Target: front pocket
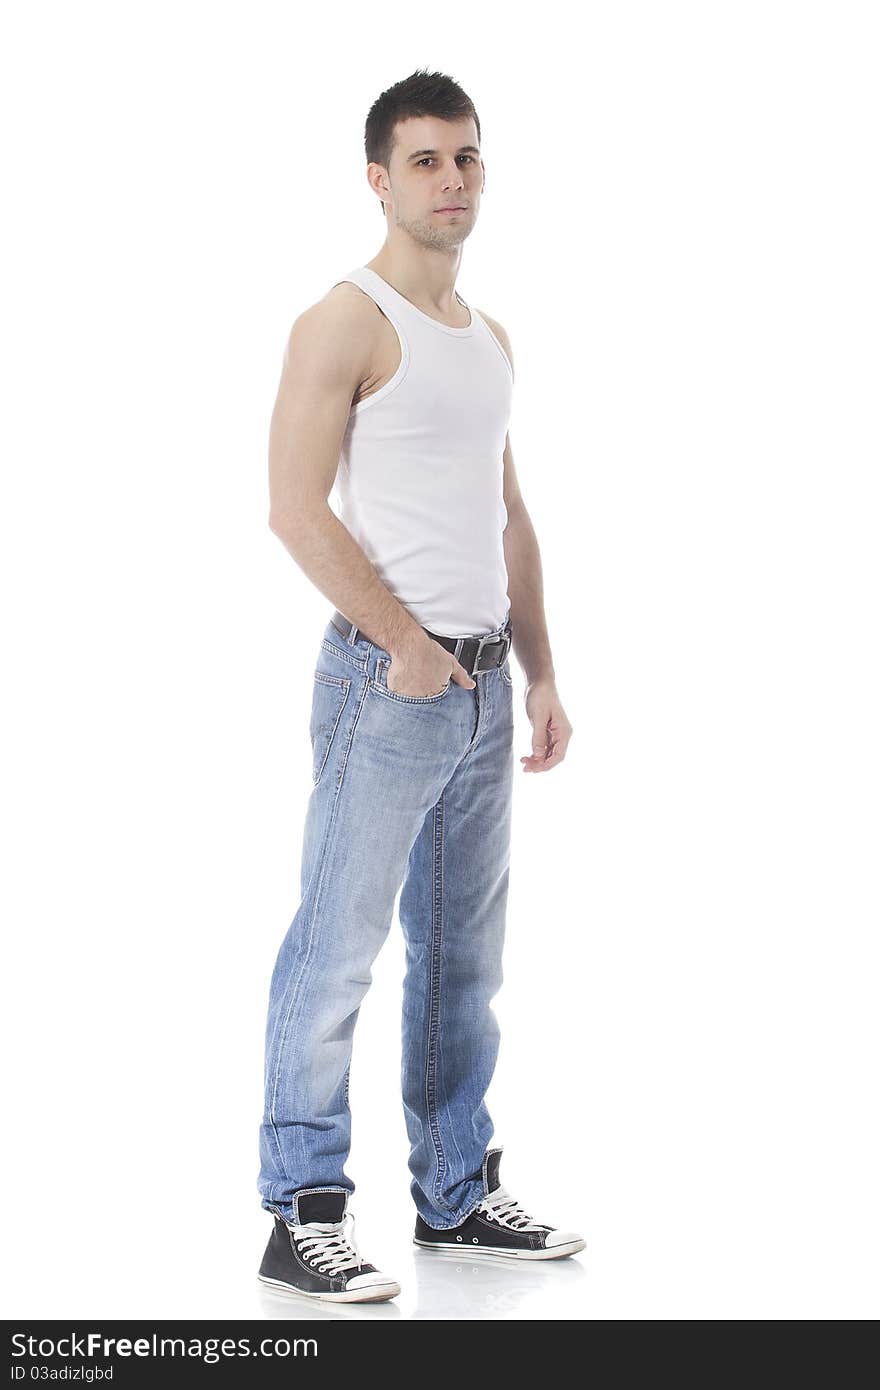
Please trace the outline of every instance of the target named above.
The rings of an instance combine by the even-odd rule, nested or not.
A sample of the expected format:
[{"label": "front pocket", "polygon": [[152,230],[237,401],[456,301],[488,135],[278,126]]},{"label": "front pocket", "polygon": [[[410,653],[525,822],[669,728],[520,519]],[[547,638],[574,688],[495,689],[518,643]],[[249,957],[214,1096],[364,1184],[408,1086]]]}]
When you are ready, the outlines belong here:
[{"label": "front pocket", "polygon": [[312,775],[313,785],[317,785],[327,760],[336,730],[346,702],[351,684],[351,678],[337,676],[316,670],[314,674],[313,698],[309,731],[312,750]]},{"label": "front pocket", "polygon": [[452,683],[451,674],[442,690],[436,693],[423,696],[410,696],[393,691],[387,687],[387,670],[390,663],[386,657],[379,657],[377,663],[376,678],[370,682],[371,688],[387,698],[409,704],[422,704],[439,702],[446,696]]},{"label": "front pocket", "polygon": [[509,660],[507,657],[499,670],[499,671],[502,678],[508,686],[512,686],[513,684],[512,678],[509,667]]}]

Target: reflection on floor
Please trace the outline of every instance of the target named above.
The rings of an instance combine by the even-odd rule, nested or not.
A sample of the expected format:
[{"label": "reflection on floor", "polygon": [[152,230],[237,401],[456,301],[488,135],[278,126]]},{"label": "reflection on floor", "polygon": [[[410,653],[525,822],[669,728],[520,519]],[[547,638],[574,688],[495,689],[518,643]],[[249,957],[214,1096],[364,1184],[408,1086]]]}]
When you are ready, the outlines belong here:
[{"label": "reflection on floor", "polygon": [[324,1304],[300,1297],[279,1295],[259,1286],[259,1308],[261,1315],[270,1320],[359,1320],[364,1318],[403,1319],[508,1320],[523,1316],[542,1318],[587,1318],[586,1309],[576,1307],[586,1299],[587,1273],[583,1263],[586,1253],[551,1261],[525,1261],[413,1249],[411,1267],[395,1274],[403,1287],[400,1297],[381,1304]]}]

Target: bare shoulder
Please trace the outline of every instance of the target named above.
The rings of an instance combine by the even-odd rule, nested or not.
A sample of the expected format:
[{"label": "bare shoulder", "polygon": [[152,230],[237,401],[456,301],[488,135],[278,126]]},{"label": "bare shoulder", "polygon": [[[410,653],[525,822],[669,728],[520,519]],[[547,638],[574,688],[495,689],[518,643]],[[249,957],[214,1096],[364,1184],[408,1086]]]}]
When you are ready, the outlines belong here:
[{"label": "bare shoulder", "polygon": [[334,363],[337,368],[350,373],[353,367],[359,370],[369,361],[380,326],[380,316],[374,302],[352,282],[341,282],[329,289],[323,297],[303,310],[294,321],[289,334],[284,359],[286,365],[294,358],[310,357],[312,361]]},{"label": "bare shoulder", "polygon": [[495,319],[479,308],[477,311],[489,327],[501,345],[505,352],[513,370],[513,353],[509,335],[502,325]]}]

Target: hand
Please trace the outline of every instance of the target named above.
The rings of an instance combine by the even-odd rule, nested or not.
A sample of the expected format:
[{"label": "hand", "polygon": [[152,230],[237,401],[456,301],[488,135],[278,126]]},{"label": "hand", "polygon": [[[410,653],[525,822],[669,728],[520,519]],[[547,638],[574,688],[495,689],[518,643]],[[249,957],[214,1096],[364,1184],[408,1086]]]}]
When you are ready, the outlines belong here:
[{"label": "hand", "polygon": [[394,653],[386,671],[386,686],[392,692],[407,696],[423,697],[442,693],[450,679],[468,689],[474,688],[476,683],[454,656],[438,643],[426,637],[424,644],[420,643],[409,651]]},{"label": "hand", "polygon": [[526,695],[526,709],[533,727],[532,754],[520,758],[524,772],[541,772],[553,769],[563,761],[572,732],[572,727],[562,707],[554,680],[545,677],[528,685]]}]

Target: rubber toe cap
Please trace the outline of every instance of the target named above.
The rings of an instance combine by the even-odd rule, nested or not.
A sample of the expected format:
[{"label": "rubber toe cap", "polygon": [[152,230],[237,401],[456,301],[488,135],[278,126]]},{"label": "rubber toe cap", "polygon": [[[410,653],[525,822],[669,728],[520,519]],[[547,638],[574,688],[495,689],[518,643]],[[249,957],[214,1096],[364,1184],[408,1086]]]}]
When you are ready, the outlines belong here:
[{"label": "rubber toe cap", "polygon": [[585,1248],[586,1242],[579,1234],[569,1231],[552,1230],[547,1234],[545,1242],[545,1248],[553,1248],[564,1245],[575,1244],[579,1250]]},{"label": "rubber toe cap", "polygon": [[347,1280],[346,1290],[362,1290],[373,1289],[377,1291],[381,1290],[387,1292],[391,1296],[396,1296],[401,1290],[398,1282],[376,1271],[357,1275]]}]

